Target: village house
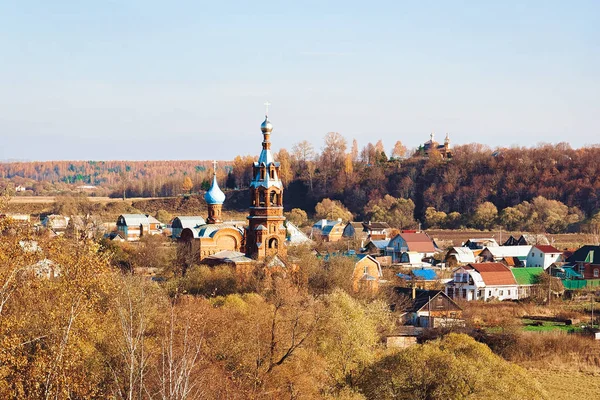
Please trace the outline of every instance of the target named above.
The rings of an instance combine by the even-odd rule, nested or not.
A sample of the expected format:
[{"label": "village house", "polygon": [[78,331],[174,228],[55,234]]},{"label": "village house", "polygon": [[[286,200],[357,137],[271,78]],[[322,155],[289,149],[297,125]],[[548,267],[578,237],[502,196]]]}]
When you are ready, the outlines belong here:
[{"label": "village house", "polygon": [[389,239],[389,233],[391,230],[390,226],[385,222],[372,222],[349,222],[344,228],[343,233],[343,237],[358,240],[378,240]]},{"label": "village house", "polygon": [[352,280],[353,282],[353,289],[355,293],[361,291],[364,292],[375,293],[379,290],[379,286],[382,279],[383,275],[380,263],[370,255],[361,254],[356,256],[357,260],[355,264]]},{"label": "village house", "polygon": [[565,260],[568,264],[573,266],[576,271],[585,279],[600,279],[600,246],[590,245],[585,245],[577,250]]},{"label": "village house", "polygon": [[527,260],[526,267],[540,267],[545,270],[551,266],[554,263],[558,261],[562,261],[562,255],[561,251],[550,245],[534,245],[531,249],[527,256]]},{"label": "village house", "polygon": [[373,256],[383,256],[386,254],[386,250],[391,240],[371,240],[367,242],[362,250],[363,253],[367,253]]},{"label": "village house", "polygon": [[312,230],[313,237],[320,237],[323,241],[328,242],[334,242],[339,241],[342,237],[344,230],[345,226],[341,219],[333,220],[322,219],[318,221],[313,225]]},{"label": "village house", "polygon": [[527,266],[527,258],[533,246],[491,246],[483,249],[479,255],[481,262],[502,262],[508,266],[523,267]]},{"label": "village house", "polygon": [[435,269],[431,268],[420,268],[418,269],[412,269],[406,273],[397,273],[396,276],[402,280],[406,282],[407,285],[421,289],[433,289],[437,286],[441,284],[441,282]]},{"label": "village house", "polygon": [[447,268],[454,268],[458,266],[476,262],[474,251],[467,247],[452,247],[447,253],[445,259],[445,263]]},{"label": "village house", "polygon": [[445,292],[451,299],[461,299],[469,301],[476,300],[489,300],[493,299],[502,300],[518,300],[518,285],[510,268],[503,264],[498,262],[488,262],[486,263],[474,263],[460,267],[453,271],[453,279],[445,285]]},{"label": "village house", "polygon": [[435,253],[439,251],[434,241],[424,232],[402,232],[390,240],[384,251],[386,255],[391,257],[393,263],[400,263],[408,261],[409,256],[405,256],[403,262],[403,255],[410,253],[417,254],[419,261],[427,257],[432,257]]},{"label": "village house", "polygon": [[152,216],[144,214],[123,214],[118,217],[117,222],[117,229],[127,241],[136,241],[145,235],[151,235],[160,234],[162,231],[160,222]]},{"label": "village house", "polygon": [[518,285],[518,299],[522,299],[530,297],[532,294],[532,290],[539,284],[539,280],[541,276],[545,273],[543,268],[539,267],[529,267],[525,268],[512,268],[511,271],[513,274]]},{"label": "village house", "polygon": [[499,246],[497,242],[494,238],[470,238],[461,246],[469,248],[472,250],[479,250],[483,249],[487,247],[497,247]]},{"label": "village house", "polygon": [[172,238],[176,239],[180,238],[183,229],[188,228],[193,229],[206,224],[205,219],[201,216],[176,216],[172,221],[171,226]]},{"label": "village house", "polygon": [[404,298],[408,299],[409,303],[402,317],[404,323],[410,325],[427,328],[434,328],[454,326],[464,326],[464,320],[462,320],[462,308],[441,290],[424,290],[413,287],[411,288],[398,287],[393,289],[400,299]]}]

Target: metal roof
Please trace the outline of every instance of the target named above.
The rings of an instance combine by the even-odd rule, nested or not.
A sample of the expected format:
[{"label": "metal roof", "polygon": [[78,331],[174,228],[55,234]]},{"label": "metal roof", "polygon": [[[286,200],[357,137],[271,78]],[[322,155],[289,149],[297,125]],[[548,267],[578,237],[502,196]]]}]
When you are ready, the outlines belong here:
[{"label": "metal roof", "polygon": [[540,276],[544,273],[544,269],[540,267],[530,267],[528,268],[512,268],[511,271],[514,275],[515,279],[519,285],[533,285],[538,283],[539,276]]}]

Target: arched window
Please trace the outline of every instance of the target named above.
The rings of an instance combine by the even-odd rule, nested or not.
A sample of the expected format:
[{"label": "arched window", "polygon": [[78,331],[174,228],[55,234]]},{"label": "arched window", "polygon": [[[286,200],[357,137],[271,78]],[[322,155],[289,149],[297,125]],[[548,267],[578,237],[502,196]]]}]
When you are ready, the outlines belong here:
[{"label": "arched window", "polygon": [[272,168],[270,172],[270,176],[272,180],[273,179],[275,178],[275,170]]},{"label": "arched window", "polygon": [[271,238],[268,242],[268,248],[271,249],[277,249],[278,247],[278,239],[276,238]]},{"label": "arched window", "polygon": [[270,205],[276,205],[276,194],[273,190],[271,193],[270,191]]},{"label": "arched window", "polygon": [[265,169],[262,167],[261,166],[260,173],[260,179],[263,180],[265,179]]},{"label": "arched window", "polygon": [[265,192],[261,190],[259,193],[259,206],[264,207],[265,205]]}]

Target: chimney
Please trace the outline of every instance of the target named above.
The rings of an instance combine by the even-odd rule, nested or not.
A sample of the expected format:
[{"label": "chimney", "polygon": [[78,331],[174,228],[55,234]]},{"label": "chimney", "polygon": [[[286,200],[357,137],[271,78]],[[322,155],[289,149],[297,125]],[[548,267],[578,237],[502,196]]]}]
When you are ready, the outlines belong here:
[{"label": "chimney", "polygon": [[416,297],[416,287],[413,283],[412,290],[412,299],[414,300]]}]

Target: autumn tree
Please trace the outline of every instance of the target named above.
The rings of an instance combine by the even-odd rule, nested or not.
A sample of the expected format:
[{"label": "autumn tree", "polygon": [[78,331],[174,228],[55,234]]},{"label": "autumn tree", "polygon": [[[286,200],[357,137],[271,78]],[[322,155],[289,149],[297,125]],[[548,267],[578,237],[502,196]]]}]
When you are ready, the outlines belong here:
[{"label": "autumn tree", "polygon": [[538,383],[529,376],[522,368],[503,359],[496,355],[486,346],[463,334],[449,334],[445,338],[406,349],[384,357],[374,364],[361,382],[361,391],[367,399],[425,399],[436,400],[476,398],[531,399],[543,399],[547,398]]},{"label": "autumn tree", "polygon": [[425,212],[424,221],[427,227],[432,228],[438,228],[442,226],[446,220],[447,216],[446,212],[441,211],[437,211],[434,207],[428,207]]},{"label": "autumn tree", "polygon": [[191,193],[191,191],[193,187],[193,183],[190,177],[186,175],[184,178],[182,185],[182,190],[185,192]]},{"label": "autumn tree", "polygon": [[391,155],[393,158],[397,158],[399,159],[404,158],[407,152],[407,148],[403,144],[401,141],[397,141],[394,146]]},{"label": "autumn tree", "polygon": [[353,217],[349,210],[338,200],[333,200],[325,198],[315,206],[315,218],[320,219],[328,219],[332,220],[336,219],[340,219],[345,222],[351,221]]},{"label": "autumn tree", "polygon": [[293,208],[290,212],[286,213],[285,214],[287,220],[298,227],[301,227],[305,225],[308,221],[308,217],[306,211],[303,210],[298,208]]},{"label": "autumn tree", "polygon": [[378,221],[387,222],[393,227],[403,229],[415,226],[414,213],[415,206],[412,200],[409,199],[397,198],[386,194],[382,199],[376,199],[369,201],[365,208],[365,214],[370,221]]},{"label": "autumn tree", "polygon": [[498,211],[496,207],[493,203],[489,202],[484,202],[477,207],[473,216],[473,224],[477,227],[481,229],[488,229],[492,228],[495,224],[496,220],[498,216]]}]

